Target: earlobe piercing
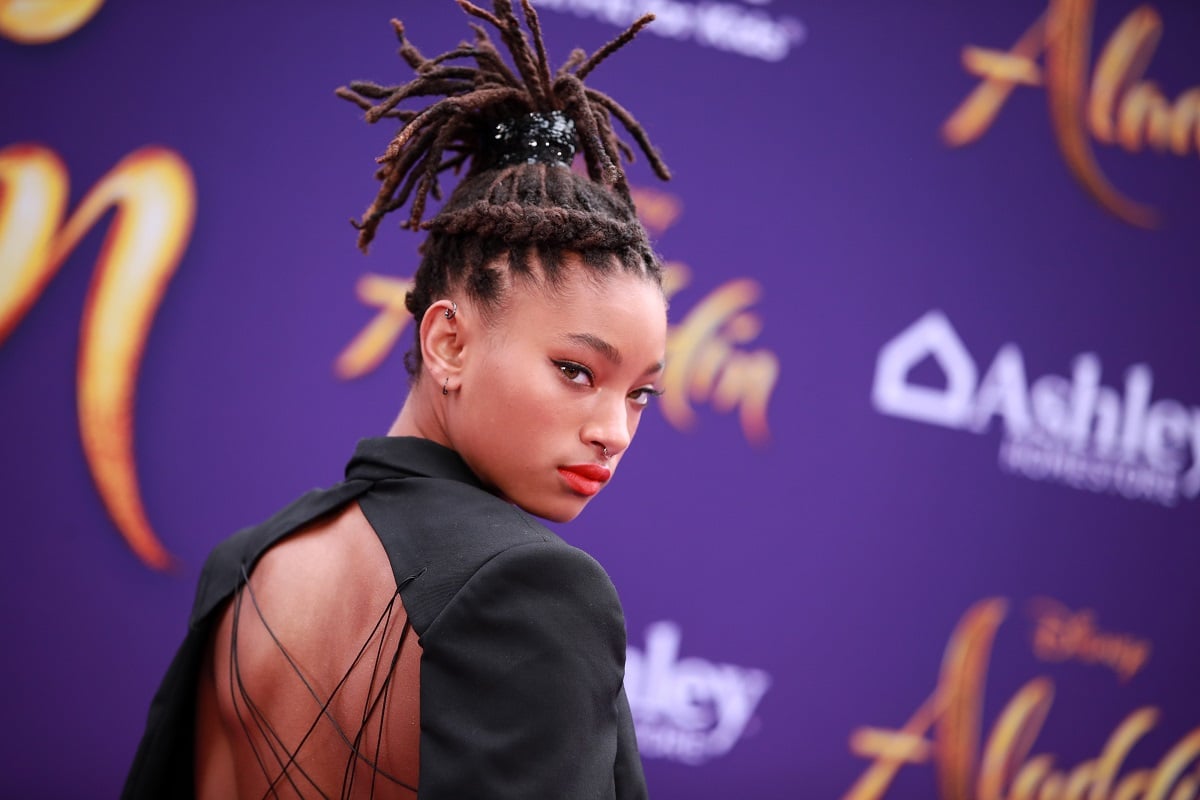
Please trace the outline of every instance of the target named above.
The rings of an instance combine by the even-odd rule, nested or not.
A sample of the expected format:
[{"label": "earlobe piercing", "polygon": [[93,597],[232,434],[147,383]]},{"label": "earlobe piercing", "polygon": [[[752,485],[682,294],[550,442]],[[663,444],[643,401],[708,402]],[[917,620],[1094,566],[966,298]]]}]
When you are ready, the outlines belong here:
[{"label": "earlobe piercing", "polygon": [[442,390],[443,397],[444,396],[448,395],[448,376],[445,380]]}]

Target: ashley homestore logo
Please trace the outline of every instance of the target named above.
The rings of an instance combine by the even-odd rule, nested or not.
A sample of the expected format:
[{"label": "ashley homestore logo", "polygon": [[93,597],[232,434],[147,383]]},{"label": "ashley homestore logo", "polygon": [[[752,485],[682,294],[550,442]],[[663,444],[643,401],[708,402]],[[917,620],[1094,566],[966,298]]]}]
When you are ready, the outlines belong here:
[{"label": "ashley homestore logo", "polygon": [[[1030,478],[1172,506],[1200,494],[1200,407],[1152,397],[1153,377],[1149,365],[1136,364],[1126,369],[1121,390],[1103,385],[1100,358],[1088,352],[1074,358],[1070,377],[1051,374],[1028,380],[1023,355],[1015,344],[1003,344],[980,380],[977,363],[943,312],[931,310],[884,345],[879,354],[874,377],[873,404],[881,413],[983,435],[997,417],[1003,433],[999,459],[1002,469]],[[944,376],[944,386],[914,381],[913,370],[931,359]]]},{"label": "ashley homestore logo", "polygon": [[691,765],[697,765],[726,754],[751,730],[756,709],[771,683],[770,676],[762,670],[709,661],[698,657],[679,658],[682,630],[675,622],[661,621],[648,626],[644,651],[630,645],[627,651],[625,684],[637,733],[639,750],[643,756],[668,759]]}]

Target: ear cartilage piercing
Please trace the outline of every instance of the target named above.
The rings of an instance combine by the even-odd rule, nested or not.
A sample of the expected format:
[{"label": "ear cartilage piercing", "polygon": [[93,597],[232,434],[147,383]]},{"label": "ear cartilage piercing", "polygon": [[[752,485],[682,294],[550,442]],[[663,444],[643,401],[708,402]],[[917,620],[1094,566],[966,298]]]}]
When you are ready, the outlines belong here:
[{"label": "ear cartilage piercing", "polygon": [[446,319],[449,320],[454,318],[457,312],[457,305],[452,300],[451,307],[444,310],[443,314]]}]

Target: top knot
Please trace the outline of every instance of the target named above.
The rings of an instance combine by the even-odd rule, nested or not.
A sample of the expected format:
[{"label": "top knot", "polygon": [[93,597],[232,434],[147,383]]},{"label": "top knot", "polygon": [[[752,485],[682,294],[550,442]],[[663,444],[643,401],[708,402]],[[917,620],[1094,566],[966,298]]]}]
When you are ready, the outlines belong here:
[{"label": "top knot", "polygon": [[[447,170],[459,171],[469,161],[468,176],[517,164],[536,163],[570,164],[577,150],[582,153],[589,178],[613,190],[630,204],[629,190],[619,157],[632,161],[634,151],[614,134],[612,116],[632,135],[660,179],[671,175],[635,118],[610,97],[584,85],[582,79],[654,19],[649,13],[590,56],[576,49],[555,74],[551,73],[538,18],[529,0],[520,0],[532,44],[518,19],[511,0],[493,0],[493,13],[464,0],[457,0],[466,13],[495,27],[510,54],[514,69],[509,67],[481,24],[472,24],[474,40],[433,58],[426,58],[406,40],[404,25],[393,20],[402,58],[416,73],[415,79],[391,87],[359,80],[337,90],[337,94],[364,109],[368,123],[386,118],[399,119],[400,128],[378,160],[379,192],[355,225],[359,230],[358,244],[365,252],[383,216],[413,201],[402,227],[420,230],[429,194],[440,200],[439,174]],[[434,96],[441,98],[420,110],[399,108],[406,99]],[[473,60],[474,65],[450,65],[461,60]]]}]

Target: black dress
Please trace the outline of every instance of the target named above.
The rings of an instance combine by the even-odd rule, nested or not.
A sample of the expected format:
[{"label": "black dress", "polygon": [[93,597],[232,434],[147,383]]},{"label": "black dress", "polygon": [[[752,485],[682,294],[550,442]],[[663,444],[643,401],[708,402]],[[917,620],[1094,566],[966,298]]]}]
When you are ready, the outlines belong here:
[{"label": "black dress", "polygon": [[322,516],[356,499],[387,553],[405,609],[422,646],[420,673],[420,798],[645,798],[646,790],[623,680],[626,641],[622,609],[609,577],[590,556],[569,545],[524,512],[486,492],[456,453],[426,439],[386,436],[360,442],[340,485],[310,492],[262,524],[239,532],[213,550],[202,572],[186,636],[152,702],[145,731],[124,788],[123,798],[192,798],[196,687],[205,646],[223,603],[234,595],[261,555],[275,543]]}]

